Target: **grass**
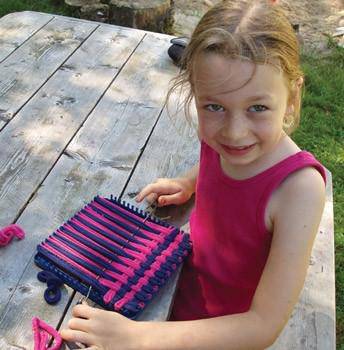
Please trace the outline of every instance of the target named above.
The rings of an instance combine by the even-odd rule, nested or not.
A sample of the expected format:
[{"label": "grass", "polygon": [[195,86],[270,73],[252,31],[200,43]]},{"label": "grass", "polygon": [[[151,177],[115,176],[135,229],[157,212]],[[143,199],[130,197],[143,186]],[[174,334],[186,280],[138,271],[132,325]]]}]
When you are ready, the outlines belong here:
[{"label": "grass", "polygon": [[[344,104],[344,49],[336,46],[330,42],[330,54],[322,55],[309,53],[302,56],[303,67],[306,77],[306,87],[302,111],[301,124],[298,130],[292,136],[300,147],[314,153],[321,162],[331,171],[333,178],[335,225],[336,274],[337,349],[344,350],[344,292],[344,236],[344,129]],[[0,0],[0,16],[16,11],[31,10],[72,16],[73,12],[64,5],[62,0]]]},{"label": "grass", "polygon": [[293,138],[300,147],[314,153],[321,162],[331,171],[333,179],[335,228],[335,244],[336,254],[335,258],[336,274],[336,312],[337,350],[344,350],[344,292],[344,237],[344,114],[344,48],[340,48],[330,42],[330,53],[322,56],[314,53],[303,55],[302,60],[306,79],[301,120],[301,125],[293,135]]},{"label": "grass", "polygon": [[73,11],[65,5],[63,0],[4,0],[0,0],[0,17],[4,16],[4,15],[12,12],[16,12],[28,10],[57,14],[69,16],[73,16]]}]

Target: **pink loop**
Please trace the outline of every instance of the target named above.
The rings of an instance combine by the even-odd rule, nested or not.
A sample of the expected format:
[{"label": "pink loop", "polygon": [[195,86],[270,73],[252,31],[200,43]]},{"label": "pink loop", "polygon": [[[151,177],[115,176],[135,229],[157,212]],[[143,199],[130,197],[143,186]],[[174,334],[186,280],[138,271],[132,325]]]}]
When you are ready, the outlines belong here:
[{"label": "pink loop", "polygon": [[[59,350],[62,345],[62,339],[59,333],[55,329],[35,316],[32,320],[32,327],[34,338],[34,350]],[[53,344],[49,347],[50,338],[54,339],[53,340]]]},{"label": "pink loop", "polygon": [[11,224],[11,225],[5,227],[1,230],[0,231],[0,246],[5,246],[9,244],[13,238],[13,237],[17,237],[18,239],[22,239],[25,237],[25,233],[24,231],[19,225],[15,224]]}]

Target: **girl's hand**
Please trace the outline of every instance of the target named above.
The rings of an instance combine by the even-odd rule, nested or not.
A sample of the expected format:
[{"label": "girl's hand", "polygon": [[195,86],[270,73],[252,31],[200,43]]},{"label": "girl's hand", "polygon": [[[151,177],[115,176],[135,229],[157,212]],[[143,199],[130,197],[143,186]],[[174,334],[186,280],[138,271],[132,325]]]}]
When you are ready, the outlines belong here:
[{"label": "girl's hand", "polygon": [[150,184],[143,188],[136,198],[136,202],[141,202],[145,197],[148,202],[153,203],[155,200],[159,206],[164,206],[174,204],[179,205],[189,200],[195,190],[195,186],[194,181],[184,177],[178,178],[161,178],[157,179],[155,183]]},{"label": "girl's hand", "polygon": [[86,344],[91,350],[104,350],[111,349],[126,350],[139,349],[141,340],[142,328],[143,323],[138,322],[128,319],[121,315],[115,312],[107,311],[91,307],[85,304],[81,304],[74,307],[72,313],[73,317],[68,321],[68,329],[61,330],[60,334],[65,341],[69,342]]}]

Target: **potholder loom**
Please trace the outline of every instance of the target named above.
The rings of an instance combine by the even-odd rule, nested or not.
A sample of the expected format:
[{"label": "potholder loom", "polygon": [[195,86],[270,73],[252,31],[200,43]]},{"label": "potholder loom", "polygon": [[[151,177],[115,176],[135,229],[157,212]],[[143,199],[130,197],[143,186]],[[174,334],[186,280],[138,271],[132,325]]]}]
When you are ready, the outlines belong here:
[{"label": "potholder loom", "polygon": [[81,210],[49,236],[45,241],[38,245],[35,257],[35,262],[38,266],[55,274],[67,284],[106,309],[116,311],[130,318],[135,318],[140,313],[191,251],[189,236],[179,229],[148,214],[112,196],[108,198],[98,196]]}]

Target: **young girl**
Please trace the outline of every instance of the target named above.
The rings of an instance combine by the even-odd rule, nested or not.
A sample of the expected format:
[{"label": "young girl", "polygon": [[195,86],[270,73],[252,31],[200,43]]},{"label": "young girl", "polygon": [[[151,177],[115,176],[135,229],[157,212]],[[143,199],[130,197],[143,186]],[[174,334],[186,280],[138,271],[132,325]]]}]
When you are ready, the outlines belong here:
[{"label": "young girl", "polygon": [[196,202],[190,222],[193,253],[184,266],[170,322],[136,322],[125,318],[118,314],[81,305],[75,307],[67,330],[61,332],[65,339],[89,344],[92,349],[164,349],[213,349],[264,349],[273,343],[289,318],[303,285],[314,240],[323,210],[325,193],[325,170],[310,153],[300,150],[288,135],[297,125],[300,111],[300,99],[303,77],[300,69],[297,40],[291,26],[279,6],[270,1],[254,1],[238,0],[221,2],[209,11],[198,24],[186,49],[183,66],[185,70],[175,83],[174,88],[190,86],[186,109],[194,98],[198,114],[198,132],[201,145],[200,162],[184,176],[172,179],[160,179],[144,188],[136,200],[156,200],[159,206],[184,203],[196,192]]}]

